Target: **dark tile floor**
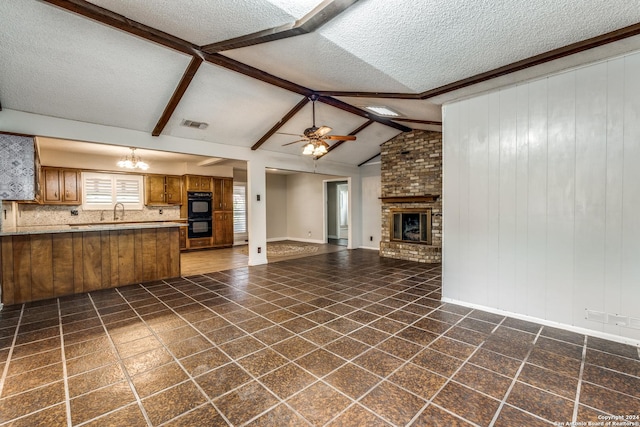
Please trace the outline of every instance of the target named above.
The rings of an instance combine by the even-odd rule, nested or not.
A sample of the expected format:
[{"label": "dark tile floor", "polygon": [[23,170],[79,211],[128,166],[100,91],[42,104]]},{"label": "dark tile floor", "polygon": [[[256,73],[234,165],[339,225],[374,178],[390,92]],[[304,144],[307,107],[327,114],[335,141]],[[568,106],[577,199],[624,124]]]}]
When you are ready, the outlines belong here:
[{"label": "dark tile floor", "polygon": [[354,250],[117,289],[26,305],[7,307],[0,314],[0,425],[172,426],[229,425],[274,426],[541,426],[556,423],[599,421],[602,416],[640,415],[640,362],[637,348],[440,302],[440,267],[381,258],[374,251]]}]

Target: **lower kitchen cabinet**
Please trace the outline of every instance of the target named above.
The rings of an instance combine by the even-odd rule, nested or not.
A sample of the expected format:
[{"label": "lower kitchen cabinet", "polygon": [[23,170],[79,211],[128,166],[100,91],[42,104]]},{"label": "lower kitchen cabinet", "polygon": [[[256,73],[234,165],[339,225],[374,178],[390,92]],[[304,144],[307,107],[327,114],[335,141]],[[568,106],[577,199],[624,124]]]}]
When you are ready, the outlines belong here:
[{"label": "lower kitchen cabinet", "polygon": [[184,250],[187,249],[187,229],[186,227],[182,227],[180,228],[179,237],[179,246],[180,250]]},{"label": "lower kitchen cabinet", "polygon": [[212,238],[210,237],[206,237],[204,238],[189,238],[187,241],[187,249],[195,249],[210,248],[212,245]]},{"label": "lower kitchen cabinet", "polygon": [[234,241],[233,220],[233,211],[218,211],[214,213],[214,226],[213,224],[214,232],[214,246],[232,246]]},{"label": "lower kitchen cabinet", "polygon": [[126,285],[176,277],[180,275],[179,227],[101,231],[16,235],[0,237],[0,268],[2,292],[2,303],[9,305],[92,291]]}]

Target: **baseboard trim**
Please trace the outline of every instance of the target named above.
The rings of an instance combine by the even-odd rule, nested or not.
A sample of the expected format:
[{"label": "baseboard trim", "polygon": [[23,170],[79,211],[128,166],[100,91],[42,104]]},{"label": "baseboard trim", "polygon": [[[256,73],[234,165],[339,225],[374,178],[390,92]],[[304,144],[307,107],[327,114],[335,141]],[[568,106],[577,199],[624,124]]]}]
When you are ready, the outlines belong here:
[{"label": "baseboard trim", "polygon": [[442,302],[458,305],[489,312],[495,314],[506,316],[522,320],[538,323],[543,325],[562,329],[581,334],[595,337],[633,346],[640,347],[640,340],[636,340],[631,338],[621,336],[603,332],[574,326],[558,322],[538,318],[513,312],[498,309],[445,297],[441,297]]}]

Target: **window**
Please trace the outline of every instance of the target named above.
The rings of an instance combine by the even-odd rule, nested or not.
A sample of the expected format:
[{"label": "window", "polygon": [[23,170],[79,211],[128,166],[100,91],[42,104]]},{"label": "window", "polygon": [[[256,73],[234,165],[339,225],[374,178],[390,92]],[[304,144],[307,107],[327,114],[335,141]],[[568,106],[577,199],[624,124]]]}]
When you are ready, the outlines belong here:
[{"label": "window", "polygon": [[88,210],[100,210],[113,208],[116,203],[122,203],[126,209],[141,210],[143,207],[143,175],[114,174],[83,172],[82,176],[83,184],[83,209]]},{"label": "window", "polygon": [[242,183],[234,183],[233,190],[233,215],[234,233],[247,233],[247,223],[246,200],[246,184]]}]

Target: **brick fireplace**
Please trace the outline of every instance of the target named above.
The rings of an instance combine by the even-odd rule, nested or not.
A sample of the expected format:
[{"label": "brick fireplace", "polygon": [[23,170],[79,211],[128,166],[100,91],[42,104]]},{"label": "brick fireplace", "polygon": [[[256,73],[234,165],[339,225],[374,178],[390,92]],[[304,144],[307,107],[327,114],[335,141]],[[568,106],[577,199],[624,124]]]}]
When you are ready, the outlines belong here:
[{"label": "brick fireplace", "polygon": [[385,257],[430,263],[441,263],[442,223],[442,136],[441,132],[415,130],[411,132],[404,133],[383,144],[381,156],[382,239],[380,245],[380,255]]}]

